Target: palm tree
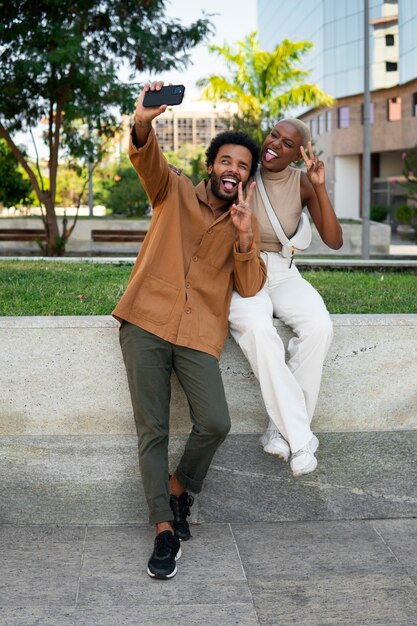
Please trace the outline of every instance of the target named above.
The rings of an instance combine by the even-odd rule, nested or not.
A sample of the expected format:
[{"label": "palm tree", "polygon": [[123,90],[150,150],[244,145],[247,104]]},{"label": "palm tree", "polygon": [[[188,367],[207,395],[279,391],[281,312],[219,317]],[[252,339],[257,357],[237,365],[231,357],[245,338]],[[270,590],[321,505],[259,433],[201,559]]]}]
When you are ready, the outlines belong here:
[{"label": "palm tree", "polygon": [[261,142],[269,128],[292,108],[300,105],[331,106],[334,102],[333,98],[324,92],[316,85],[303,81],[311,73],[295,66],[300,63],[302,57],[314,46],[308,41],[293,42],[285,39],[271,52],[261,49],[256,32],[253,32],[237,44],[237,51],[233,50],[227,43],[222,46],[213,45],[209,46],[209,51],[223,57],[231,79],[214,74],[199,80],[197,84],[204,88],[202,92],[203,99],[215,102],[221,100],[238,102],[239,112],[234,127],[243,128]]}]

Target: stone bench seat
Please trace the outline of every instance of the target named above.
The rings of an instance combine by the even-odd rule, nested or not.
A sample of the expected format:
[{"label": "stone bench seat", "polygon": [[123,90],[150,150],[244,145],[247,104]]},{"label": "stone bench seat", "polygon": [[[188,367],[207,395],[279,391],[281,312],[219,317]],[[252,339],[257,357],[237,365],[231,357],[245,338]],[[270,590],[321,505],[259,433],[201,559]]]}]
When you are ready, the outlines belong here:
[{"label": "stone bench seat", "polygon": [[[220,365],[232,421],[232,431],[214,457],[202,494],[196,499],[192,511],[193,522],[220,522],[357,519],[389,517],[409,517],[415,515],[417,412],[415,373],[417,369],[417,315],[332,315],[335,336],[324,366],[322,387],[312,429],[320,435],[319,468],[314,474],[295,480],[288,465],[262,452],[257,439],[268,421],[259,386],[244,356],[230,337],[226,342]],[[109,316],[74,317],[2,317],[0,321],[0,523],[21,524],[128,524],[147,521],[147,508],[139,474],[136,433],[123,361],[118,342],[118,323]],[[181,388],[173,374],[169,451],[170,469],[174,469],[190,429],[189,409]],[[286,343],[292,335],[288,328],[276,321],[277,331]]]},{"label": "stone bench seat", "polygon": [[[64,317],[0,317],[0,415],[0,435],[29,435],[134,434],[135,430],[125,370],[118,341],[118,323],[110,316],[92,316]],[[325,362],[321,391],[312,427],[318,431],[338,431],[391,430],[417,428],[417,406],[415,374],[417,370],[417,315],[333,315],[334,339]],[[229,336],[224,348],[220,364],[232,421],[232,432],[251,433],[261,432],[267,419],[258,383],[247,361],[234,341]],[[188,405],[174,375],[171,411],[171,429],[176,435],[189,432]],[[292,332],[277,320],[274,324],[286,345]]]}]

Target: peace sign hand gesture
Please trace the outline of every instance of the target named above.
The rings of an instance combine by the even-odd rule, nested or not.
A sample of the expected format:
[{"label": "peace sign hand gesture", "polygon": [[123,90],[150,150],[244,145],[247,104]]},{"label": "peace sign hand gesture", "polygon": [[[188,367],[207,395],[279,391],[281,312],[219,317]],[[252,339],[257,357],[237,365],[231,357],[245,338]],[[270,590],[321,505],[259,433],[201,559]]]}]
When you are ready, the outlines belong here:
[{"label": "peace sign hand gesture", "polygon": [[242,234],[252,234],[252,215],[249,206],[256,183],[252,182],[247,193],[246,200],[243,195],[243,187],[241,182],[238,183],[238,202],[233,204],[230,212],[232,221],[237,230]]},{"label": "peace sign hand gesture", "polygon": [[300,149],[301,155],[305,163],[307,170],[307,175],[309,179],[313,186],[319,185],[323,185],[325,182],[325,170],[323,161],[319,160],[314,154],[311,142],[308,142],[308,151],[310,156],[308,157],[302,145]]}]

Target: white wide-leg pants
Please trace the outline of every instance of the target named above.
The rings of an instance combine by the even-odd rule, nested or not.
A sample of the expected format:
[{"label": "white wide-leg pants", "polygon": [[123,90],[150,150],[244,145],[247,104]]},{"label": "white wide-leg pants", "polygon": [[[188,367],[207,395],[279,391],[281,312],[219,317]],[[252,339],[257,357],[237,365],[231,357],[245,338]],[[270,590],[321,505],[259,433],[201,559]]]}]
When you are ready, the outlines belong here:
[{"label": "white wide-leg pants", "polygon": [[[237,292],[233,292],[229,318],[230,332],[248,360],[259,382],[267,413],[275,426],[289,443],[292,452],[296,452],[310,441],[312,434],[310,426],[318,397],[324,360],[333,336],[332,322],[321,296],[300,274],[294,264],[289,268],[289,262],[279,254],[262,252],[262,256],[267,266],[267,283],[255,297],[242,298]],[[295,334],[287,346],[288,360],[286,364],[284,345],[273,324],[273,317],[280,318]]]}]

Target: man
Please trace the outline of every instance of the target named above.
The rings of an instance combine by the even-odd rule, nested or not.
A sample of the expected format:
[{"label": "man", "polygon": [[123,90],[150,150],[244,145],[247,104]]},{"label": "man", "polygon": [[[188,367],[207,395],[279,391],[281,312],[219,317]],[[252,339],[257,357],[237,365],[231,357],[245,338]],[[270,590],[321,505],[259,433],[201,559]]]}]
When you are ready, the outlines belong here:
[{"label": "man", "polygon": [[[218,361],[228,330],[228,311],[233,287],[244,297],[253,295],[264,285],[266,269],[259,255],[257,225],[248,208],[253,186],[244,202],[243,189],[258,164],[258,147],[243,133],[226,132],[216,137],[207,150],[208,181],[202,181],[195,189],[190,180],[168,165],[159,147],[151,124],[152,120],[166,109],[166,105],[149,108],[143,106],[144,92],[162,89],[162,81],[146,85],[137,102],[129,152],[131,160],[147,193],[153,209],[152,222],[133,269],[127,289],[113,313],[121,322],[120,341],[127,372],[138,435],[140,468],[151,523],[157,525],[154,549],[148,563],[148,575],[157,578],[172,578],[176,572],[176,561],[181,553],[179,539],[186,540],[191,537],[186,518],[193,500],[186,490],[199,493],[214,454],[231,428]],[[192,428],[184,453],[173,476],[168,477],[168,456],[170,377],[174,369],[189,401]]]}]

